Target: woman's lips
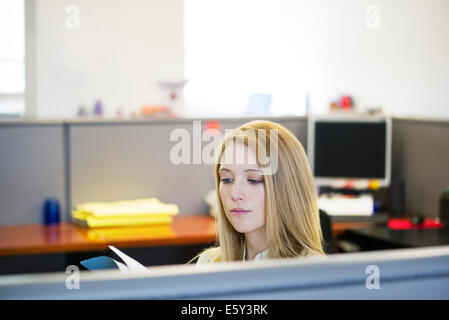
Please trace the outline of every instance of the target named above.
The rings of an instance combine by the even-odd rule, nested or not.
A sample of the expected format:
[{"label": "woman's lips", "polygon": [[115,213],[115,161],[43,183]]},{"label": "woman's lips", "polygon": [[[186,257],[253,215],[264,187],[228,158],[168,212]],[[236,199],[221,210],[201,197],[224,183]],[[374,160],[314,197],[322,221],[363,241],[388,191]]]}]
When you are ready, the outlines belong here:
[{"label": "woman's lips", "polygon": [[230,212],[231,214],[236,216],[240,216],[244,214],[246,214],[252,211],[250,210],[248,210],[240,208],[233,208]]}]

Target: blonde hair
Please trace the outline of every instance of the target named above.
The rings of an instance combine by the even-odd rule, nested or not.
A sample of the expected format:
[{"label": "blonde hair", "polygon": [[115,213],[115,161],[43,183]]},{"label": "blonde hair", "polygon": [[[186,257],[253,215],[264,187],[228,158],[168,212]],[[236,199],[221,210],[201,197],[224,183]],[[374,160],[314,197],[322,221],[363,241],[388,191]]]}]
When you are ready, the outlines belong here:
[{"label": "blonde hair", "polygon": [[[268,258],[274,258],[295,257],[305,253],[309,255],[324,255],[322,244],[323,240],[317,203],[317,197],[312,174],[309,165],[304,149],[299,141],[288,129],[274,122],[257,120],[246,123],[228,134],[218,147],[214,166],[215,182],[218,200],[217,229],[219,247],[207,249],[199,255],[202,262],[234,261],[241,260],[243,256],[244,234],[237,232],[227,218],[221,200],[219,190],[220,178],[219,174],[220,164],[225,148],[230,142],[241,141],[252,149],[257,146],[257,151],[253,150],[257,155],[257,161],[259,165],[268,163],[265,155],[271,155],[277,151],[277,169],[271,174],[264,174],[264,185],[266,197],[265,206],[265,216],[268,245]],[[265,143],[261,143],[260,132],[264,133]],[[272,143],[275,137],[271,134],[277,131],[277,142]]]}]

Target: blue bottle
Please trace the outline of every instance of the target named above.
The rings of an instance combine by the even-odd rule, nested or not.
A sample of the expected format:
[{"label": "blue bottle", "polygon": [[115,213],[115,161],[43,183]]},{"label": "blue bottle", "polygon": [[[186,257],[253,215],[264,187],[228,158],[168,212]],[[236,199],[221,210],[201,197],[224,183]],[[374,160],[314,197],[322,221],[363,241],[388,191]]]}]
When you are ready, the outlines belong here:
[{"label": "blue bottle", "polygon": [[44,207],[44,223],[47,225],[52,225],[59,224],[60,220],[60,204],[58,199],[52,198],[48,198],[45,200]]}]

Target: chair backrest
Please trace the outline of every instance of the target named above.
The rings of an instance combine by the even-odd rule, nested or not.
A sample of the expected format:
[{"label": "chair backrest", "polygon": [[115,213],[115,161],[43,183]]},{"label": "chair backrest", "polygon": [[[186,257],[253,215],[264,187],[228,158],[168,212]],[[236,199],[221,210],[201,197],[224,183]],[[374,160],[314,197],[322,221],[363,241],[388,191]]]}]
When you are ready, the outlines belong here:
[{"label": "chair backrest", "polygon": [[319,209],[320,223],[322,231],[324,241],[323,248],[326,254],[329,254],[334,253],[334,246],[332,232],[332,222],[330,216],[323,210]]}]

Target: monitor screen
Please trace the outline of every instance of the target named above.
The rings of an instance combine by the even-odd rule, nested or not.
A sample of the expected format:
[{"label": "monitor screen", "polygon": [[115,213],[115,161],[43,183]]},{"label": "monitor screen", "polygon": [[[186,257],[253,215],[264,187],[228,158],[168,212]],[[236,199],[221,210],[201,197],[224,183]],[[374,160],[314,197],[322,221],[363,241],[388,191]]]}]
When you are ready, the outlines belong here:
[{"label": "monitor screen", "polygon": [[361,120],[348,120],[340,119],[340,121],[320,119],[315,119],[309,123],[313,128],[309,148],[312,154],[310,158],[312,169],[315,177],[319,178],[334,179],[359,179],[370,180],[374,179],[379,180],[381,185],[385,185],[389,183],[389,155],[390,141],[389,126],[386,120],[371,121]]}]

